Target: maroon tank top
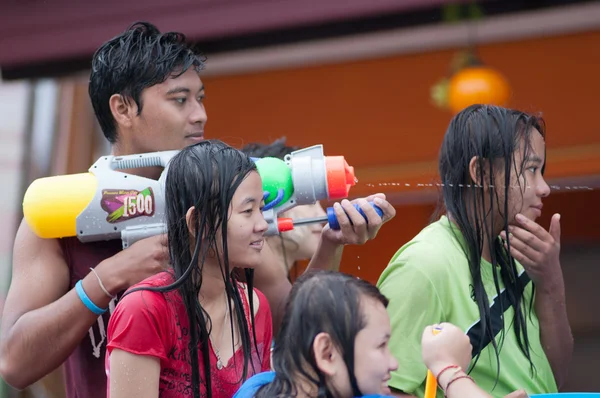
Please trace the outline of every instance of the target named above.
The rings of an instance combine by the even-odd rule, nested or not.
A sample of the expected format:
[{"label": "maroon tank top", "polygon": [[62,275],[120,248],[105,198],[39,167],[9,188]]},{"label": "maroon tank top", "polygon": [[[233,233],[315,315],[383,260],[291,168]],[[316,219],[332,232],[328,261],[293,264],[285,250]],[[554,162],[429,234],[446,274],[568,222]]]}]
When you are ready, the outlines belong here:
[{"label": "maroon tank top", "polygon": [[[86,335],[64,364],[66,398],[105,398],[107,390],[107,379],[104,368],[106,345],[106,331],[110,314],[113,312],[117,301],[124,292],[120,292],[117,297],[110,302],[109,311],[98,317],[97,322],[91,327]],[[76,238],[69,238],[59,239],[59,243],[63,251],[70,273],[70,289],[74,288],[77,281],[85,277],[93,267],[122,250],[122,243],[120,239],[90,243],[82,243]]]}]

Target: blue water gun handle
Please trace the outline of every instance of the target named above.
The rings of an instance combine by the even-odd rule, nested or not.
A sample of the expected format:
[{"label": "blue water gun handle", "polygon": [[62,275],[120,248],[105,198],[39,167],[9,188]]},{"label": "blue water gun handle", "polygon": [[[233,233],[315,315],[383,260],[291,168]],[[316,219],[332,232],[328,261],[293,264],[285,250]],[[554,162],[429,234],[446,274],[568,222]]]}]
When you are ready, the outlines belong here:
[{"label": "blue water gun handle", "polygon": [[[327,207],[327,216],[329,225],[331,229],[335,230],[339,230],[340,226],[338,222],[337,217],[333,208],[334,207]],[[379,216],[383,218],[383,210],[372,202],[368,202],[375,210]],[[353,204],[354,206],[365,219],[366,220],[367,218],[360,206],[357,204]],[[353,222],[350,220],[351,224]]]}]

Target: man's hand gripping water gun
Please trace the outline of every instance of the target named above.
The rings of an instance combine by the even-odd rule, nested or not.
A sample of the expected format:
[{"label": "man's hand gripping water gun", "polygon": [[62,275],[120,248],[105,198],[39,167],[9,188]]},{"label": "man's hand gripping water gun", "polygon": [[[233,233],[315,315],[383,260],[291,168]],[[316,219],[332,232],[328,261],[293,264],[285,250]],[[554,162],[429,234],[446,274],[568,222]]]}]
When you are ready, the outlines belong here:
[{"label": "man's hand gripping water gun", "polygon": [[[166,151],[125,156],[102,156],[86,173],[40,178],[32,183],[25,194],[23,202],[24,217],[31,229],[41,238],[59,238],[76,236],[83,242],[122,239],[124,249],[139,240],[166,232],[165,215],[164,184],[168,170],[168,163],[179,151]],[[322,145],[317,145],[296,151],[287,156],[284,161],[276,158],[253,158],[263,181],[265,204],[263,213],[269,225],[266,235],[275,235],[291,229],[296,225],[329,222],[331,229],[340,229],[333,207],[327,209],[327,217],[302,220],[295,220],[278,218],[279,214],[298,205],[312,204],[325,199],[333,200],[347,198],[351,187],[356,183],[353,168],[348,165],[342,156],[324,156]],[[160,178],[156,180],[125,173],[119,170],[158,166],[164,168]],[[383,216],[382,209],[371,203],[379,215]],[[361,214],[366,218],[361,209],[355,205]]]}]

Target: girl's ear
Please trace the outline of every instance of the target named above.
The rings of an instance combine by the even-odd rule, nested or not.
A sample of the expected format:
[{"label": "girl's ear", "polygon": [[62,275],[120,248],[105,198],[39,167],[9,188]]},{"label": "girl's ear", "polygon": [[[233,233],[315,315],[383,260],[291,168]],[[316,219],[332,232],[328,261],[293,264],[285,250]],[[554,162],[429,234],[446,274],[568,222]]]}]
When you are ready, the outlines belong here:
[{"label": "girl's ear", "polygon": [[339,370],[339,360],[342,359],[329,334],[322,332],[315,337],[313,344],[313,352],[316,364],[320,371],[330,377],[336,374]]},{"label": "girl's ear", "polygon": [[188,210],[186,214],[186,222],[188,230],[189,233],[191,237],[195,238],[196,236],[196,227],[197,223],[195,207],[193,206],[188,209]]},{"label": "girl's ear", "polygon": [[480,172],[480,168],[478,162],[478,157],[475,156],[470,160],[469,165],[469,172],[471,179],[474,184],[479,184],[480,179],[481,177]]},{"label": "girl's ear", "polygon": [[[483,179],[483,184],[485,187],[489,183],[486,178],[487,176],[489,164],[488,165],[487,159],[481,159],[475,156],[469,161],[469,172],[471,180],[474,185],[479,185]],[[483,164],[483,167],[480,165]]]}]

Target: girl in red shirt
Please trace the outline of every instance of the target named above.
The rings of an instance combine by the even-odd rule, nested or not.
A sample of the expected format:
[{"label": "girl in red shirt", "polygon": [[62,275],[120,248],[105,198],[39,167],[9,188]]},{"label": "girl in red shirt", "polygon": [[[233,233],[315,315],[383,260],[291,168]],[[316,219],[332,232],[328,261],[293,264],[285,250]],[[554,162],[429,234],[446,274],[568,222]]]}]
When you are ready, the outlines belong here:
[{"label": "girl in red shirt", "polygon": [[[263,199],[262,181],[252,160],[241,152],[218,141],[205,141],[184,149],[170,161],[165,185],[166,219],[168,227],[168,246],[172,268],[145,280],[129,289],[117,306],[109,321],[106,367],[110,398],[138,396],[149,397],[231,397],[243,382],[252,375],[270,369],[270,348],[272,337],[271,313],[268,303],[262,293],[253,288],[253,268],[260,265],[263,236],[268,226],[262,215]],[[237,282],[233,268],[244,269],[246,283]]]}]

